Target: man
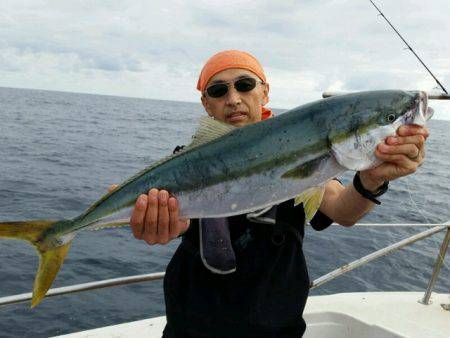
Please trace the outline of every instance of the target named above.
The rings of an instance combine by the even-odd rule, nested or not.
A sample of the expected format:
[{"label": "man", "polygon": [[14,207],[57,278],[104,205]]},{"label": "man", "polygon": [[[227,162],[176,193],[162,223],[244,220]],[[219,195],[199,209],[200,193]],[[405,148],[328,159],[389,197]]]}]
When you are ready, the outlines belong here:
[{"label": "man", "polygon": [[[144,240],[149,244],[164,244],[184,233],[182,241],[167,268],[164,285],[167,315],[167,325],[164,331],[164,337],[300,337],[306,328],[302,315],[309,287],[309,280],[302,250],[304,219],[302,205],[294,207],[292,199],[265,212],[274,219],[275,224],[257,224],[254,219],[242,215],[216,220],[179,220],[177,200],[164,190],[151,189],[148,194],[139,196],[130,222],[135,237]],[[373,208],[379,195],[387,189],[386,182],[412,173],[422,164],[425,154],[424,143],[429,134],[427,128],[416,126],[401,126],[396,137],[390,137],[376,148],[376,156],[385,162],[376,168],[360,172],[354,183],[345,187],[335,179],[327,183],[324,197],[318,212],[310,223],[315,229],[322,230],[334,221],[345,226],[351,226]],[[251,55],[245,52],[232,50],[220,52],[209,59],[201,72],[197,87],[201,93],[201,101],[208,115],[215,119],[239,127],[258,122],[272,116],[270,111],[263,106],[268,103],[269,86],[260,63]],[[217,246],[206,236],[216,236],[208,230],[215,228],[220,235]],[[221,248],[228,254],[223,255]]]}]

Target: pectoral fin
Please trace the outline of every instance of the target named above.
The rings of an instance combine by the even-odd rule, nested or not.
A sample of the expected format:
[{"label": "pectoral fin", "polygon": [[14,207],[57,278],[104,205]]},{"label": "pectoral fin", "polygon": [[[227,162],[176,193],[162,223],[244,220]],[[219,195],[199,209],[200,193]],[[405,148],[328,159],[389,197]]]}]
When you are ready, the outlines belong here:
[{"label": "pectoral fin", "polygon": [[295,198],[294,203],[295,207],[296,206],[301,203],[303,203],[303,207],[305,212],[305,219],[307,223],[313,218],[320,206],[322,201],[325,190],[325,186],[316,186],[310,188],[303,192]]},{"label": "pectoral fin", "polygon": [[289,170],[286,172],[281,176],[282,178],[301,179],[306,178],[310,176],[317,170],[318,170],[323,162],[329,159],[330,156],[328,154],[311,160],[307,162],[301,164],[294,168]]}]

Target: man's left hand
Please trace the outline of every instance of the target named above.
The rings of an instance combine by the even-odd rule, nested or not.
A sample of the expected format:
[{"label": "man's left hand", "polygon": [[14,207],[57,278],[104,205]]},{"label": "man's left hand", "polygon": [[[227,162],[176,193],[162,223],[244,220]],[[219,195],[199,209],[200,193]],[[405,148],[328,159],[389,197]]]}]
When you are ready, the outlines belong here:
[{"label": "man's left hand", "polygon": [[426,127],[415,125],[402,125],[397,131],[397,137],[387,137],[384,143],[379,144],[375,152],[376,157],[384,162],[378,167],[360,172],[360,176],[361,182],[366,189],[370,191],[374,191],[383,184],[384,181],[391,180],[414,173],[423,162],[425,157],[425,141],[429,135],[429,131]]}]

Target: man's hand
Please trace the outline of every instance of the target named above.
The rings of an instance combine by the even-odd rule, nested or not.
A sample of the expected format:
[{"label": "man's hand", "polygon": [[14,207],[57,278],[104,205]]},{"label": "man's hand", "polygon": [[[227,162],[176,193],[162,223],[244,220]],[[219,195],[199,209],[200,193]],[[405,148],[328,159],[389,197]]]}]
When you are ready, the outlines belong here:
[{"label": "man's hand", "polygon": [[[361,182],[365,189],[375,192],[386,180],[391,180],[414,173],[418,166],[422,165],[425,155],[425,148],[424,144],[430,132],[424,127],[409,125],[411,126],[401,126],[397,131],[397,137],[388,137],[384,143],[379,144],[374,155],[385,162],[378,167],[360,172],[360,176]],[[345,226],[350,226],[354,224],[373,208],[375,204],[364,198],[356,191],[352,184],[346,187],[333,180],[327,183],[324,198],[320,207],[320,210],[336,222]]]},{"label": "man's hand", "polygon": [[[179,219],[179,208],[177,199],[169,196],[168,192],[164,190],[151,189],[148,193],[140,195],[136,201],[135,207],[131,215],[130,224],[135,238],[145,240],[149,245],[158,244],[166,244],[171,240],[178,237],[182,233],[186,231],[189,226],[189,220],[183,219]],[[118,185],[114,185],[109,188],[110,192],[115,189]]]},{"label": "man's hand", "polygon": [[361,182],[366,189],[373,192],[387,180],[392,180],[414,173],[423,162],[425,157],[425,142],[430,133],[426,127],[415,125],[402,125],[397,131],[397,137],[388,137],[384,143],[379,144],[374,154],[385,162],[378,167],[360,172],[360,176]]}]

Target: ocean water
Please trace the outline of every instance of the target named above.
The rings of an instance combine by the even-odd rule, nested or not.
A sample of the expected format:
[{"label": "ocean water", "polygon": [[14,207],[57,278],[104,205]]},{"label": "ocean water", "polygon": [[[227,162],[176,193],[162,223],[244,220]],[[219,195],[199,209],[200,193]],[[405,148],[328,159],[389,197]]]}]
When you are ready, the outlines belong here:
[{"label": "ocean water", "polygon": [[[34,219],[57,219],[75,217],[105,192],[110,184],[119,183],[154,161],[170,153],[175,146],[188,143],[198,118],[204,114],[201,104],[32,90],[0,88],[0,221]],[[30,309],[28,303],[0,307],[0,337],[44,337],[163,315],[165,310],[161,280],[45,299],[36,309]],[[450,190],[450,121],[430,121],[426,163],[412,176],[391,182],[389,192],[382,197],[382,203],[361,221],[367,223],[438,223],[450,220],[449,196]],[[80,232],[75,239],[64,265],[53,286],[57,287],[117,277],[163,271],[179,242],[174,241],[164,246],[149,246],[135,239],[128,228]],[[342,292],[373,291],[421,291],[425,288],[443,236],[441,233],[359,268],[312,291],[312,295]],[[344,264],[423,230],[418,228],[348,228],[334,226],[322,232],[307,229],[304,247],[311,278],[316,278]],[[31,291],[38,260],[33,248],[24,242],[0,239],[0,297]],[[442,270],[436,286],[437,291],[450,293],[450,271],[448,262]],[[343,176],[344,182],[349,182],[353,174]]]}]

